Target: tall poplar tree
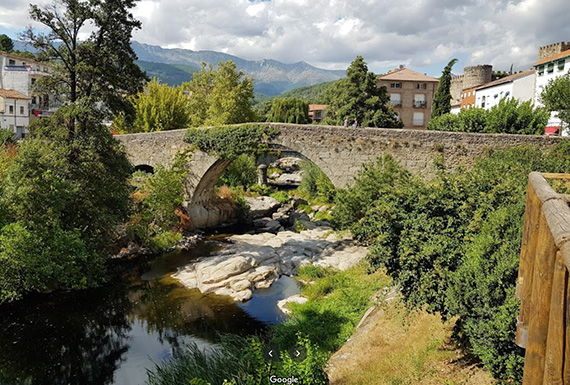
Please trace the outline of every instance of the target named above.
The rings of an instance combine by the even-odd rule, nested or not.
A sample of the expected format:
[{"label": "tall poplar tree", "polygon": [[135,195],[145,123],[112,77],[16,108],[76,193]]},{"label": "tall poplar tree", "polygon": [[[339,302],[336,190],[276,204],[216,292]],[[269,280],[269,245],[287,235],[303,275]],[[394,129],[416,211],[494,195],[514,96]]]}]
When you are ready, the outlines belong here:
[{"label": "tall poplar tree", "polygon": [[452,98],[450,90],[451,86],[451,70],[453,66],[459,59],[453,58],[442,71],[442,75],[440,79],[438,88],[434,96],[433,104],[433,108],[431,118],[432,119],[445,114],[450,113],[451,109],[451,102]]}]

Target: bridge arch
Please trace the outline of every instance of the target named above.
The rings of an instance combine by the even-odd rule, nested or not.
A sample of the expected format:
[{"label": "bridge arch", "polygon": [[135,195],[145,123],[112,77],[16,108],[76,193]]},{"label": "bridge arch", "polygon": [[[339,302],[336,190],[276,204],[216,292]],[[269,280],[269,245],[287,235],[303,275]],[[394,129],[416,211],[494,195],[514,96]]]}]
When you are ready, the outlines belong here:
[{"label": "bridge arch", "polygon": [[[523,145],[534,145],[547,150],[564,138],[552,137],[503,134],[481,134],[418,130],[367,128],[356,128],[278,123],[269,124],[279,129],[281,133],[270,143],[283,151],[290,151],[301,154],[321,169],[336,187],[345,187],[351,184],[364,163],[371,162],[384,153],[390,154],[412,173],[429,179],[436,171],[433,165],[434,154],[444,153],[446,167],[454,168],[459,165],[471,165],[477,157],[482,156],[489,148],[500,149]],[[146,164],[153,167],[158,164],[169,166],[178,152],[189,149],[190,145],[182,141],[187,130],[174,130],[161,132],[120,135],[116,137],[123,145],[132,164]],[[199,151],[194,151],[188,166],[190,170],[186,186],[186,200],[185,204],[190,215],[194,211],[200,211],[202,216],[213,201],[214,185],[229,164]],[[215,215],[211,215],[203,222],[214,226]]]}]

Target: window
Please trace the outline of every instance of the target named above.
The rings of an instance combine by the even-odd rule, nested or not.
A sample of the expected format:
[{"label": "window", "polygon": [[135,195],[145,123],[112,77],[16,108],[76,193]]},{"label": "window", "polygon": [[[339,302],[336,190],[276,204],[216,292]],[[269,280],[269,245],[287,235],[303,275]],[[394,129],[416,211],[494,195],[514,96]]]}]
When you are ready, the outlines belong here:
[{"label": "window", "polygon": [[14,107],[13,105],[9,105],[9,113],[12,114],[14,113]]},{"label": "window", "polygon": [[425,89],[427,88],[427,84],[425,83],[417,83],[416,85],[416,89]]},{"label": "window", "polygon": [[35,78],[32,78],[31,81],[32,86],[35,84],[36,80]]},{"label": "window", "polygon": [[414,97],[414,107],[417,108],[425,108],[426,106],[425,95],[423,94],[415,94]]},{"label": "window", "polygon": [[564,70],[565,63],[565,59],[561,59],[557,62],[558,68],[558,70]]},{"label": "window", "polygon": [[391,93],[390,96],[390,100],[393,106],[398,107],[402,105],[401,102],[401,95],[396,93]]},{"label": "window", "polygon": [[485,108],[486,97],[484,95],[482,98],[481,108]]},{"label": "window", "polygon": [[15,63],[16,65],[15,60],[11,59],[9,59],[9,63],[7,64],[11,65],[15,65]]},{"label": "window", "polygon": [[413,115],[413,126],[423,126],[424,124],[424,113],[422,112],[414,112]]},{"label": "window", "polygon": [[402,84],[400,83],[391,83],[390,86],[390,88],[402,88]]},{"label": "window", "polygon": [[24,115],[24,106],[20,106],[20,115]]},{"label": "window", "polygon": [[548,73],[552,73],[554,70],[554,63],[550,62],[552,63],[549,63],[547,67],[547,71]]},{"label": "window", "polygon": [[469,91],[467,95],[469,98],[471,95],[471,91]]},{"label": "window", "polygon": [[537,69],[538,69],[538,75],[540,76],[544,74],[544,72],[545,66],[543,65],[539,65]]},{"label": "window", "polygon": [[37,100],[36,96],[32,96],[31,101],[32,104],[37,104]]}]

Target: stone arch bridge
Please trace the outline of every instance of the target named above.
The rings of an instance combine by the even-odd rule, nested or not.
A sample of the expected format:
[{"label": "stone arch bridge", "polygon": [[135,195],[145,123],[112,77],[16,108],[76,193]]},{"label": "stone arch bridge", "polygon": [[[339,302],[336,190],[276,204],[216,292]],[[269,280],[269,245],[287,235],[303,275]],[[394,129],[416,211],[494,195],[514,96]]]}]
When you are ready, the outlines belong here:
[{"label": "stone arch bridge", "polygon": [[[395,157],[401,164],[413,173],[428,178],[433,175],[433,159],[435,154],[444,153],[446,166],[454,168],[459,165],[469,165],[487,150],[512,147],[527,144],[534,145],[547,149],[558,143],[562,139],[553,137],[497,134],[480,134],[417,130],[365,128],[350,128],[327,126],[269,123],[280,130],[280,135],[270,143],[280,151],[296,153],[316,164],[330,179],[336,187],[345,187],[351,184],[363,164],[374,160],[385,152]],[[185,206],[193,222],[193,227],[208,227],[222,223],[231,217],[232,211],[215,200],[214,187],[221,175],[231,162],[214,157],[200,151],[194,151],[189,164],[189,174],[186,185],[186,197]],[[173,130],[160,132],[118,135],[117,139],[122,142],[132,164],[139,169],[148,169],[159,164],[168,165],[172,163],[176,153],[190,149],[191,146],[183,141],[186,130]]]}]

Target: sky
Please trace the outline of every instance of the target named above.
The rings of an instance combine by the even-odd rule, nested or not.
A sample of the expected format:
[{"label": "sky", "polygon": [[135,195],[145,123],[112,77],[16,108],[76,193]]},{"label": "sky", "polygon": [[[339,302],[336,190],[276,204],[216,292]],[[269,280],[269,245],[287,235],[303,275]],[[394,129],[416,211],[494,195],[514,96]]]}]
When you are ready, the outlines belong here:
[{"label": "sky", "polygon": [[[537,59],[538,47],[561,41],[570,41],[570,6],[567,0],[347,0],[144,0],[138,2],[132,13],[142,22],[142,28],[134,33],[133,40],[166,48],[179,48],[220,51],[250,60],[273,59],[288,63],[303,61],[320,68],[345,70],[358,54],[363,57],[371,71],[380,74],[400,65],[433,76],[439,76],[444,66],[453,58],[459,59],[452,72],[460,75],[465,65],[492,64],[495,70],[508,70],[512,65],[515,70],[529,69]],[[14,39],[31,22],[28,16],[28,0],[1,0],[0,5],[0,34],[4,33]],[[46,0],[38,0],[34,3],[42,4]]]}]

